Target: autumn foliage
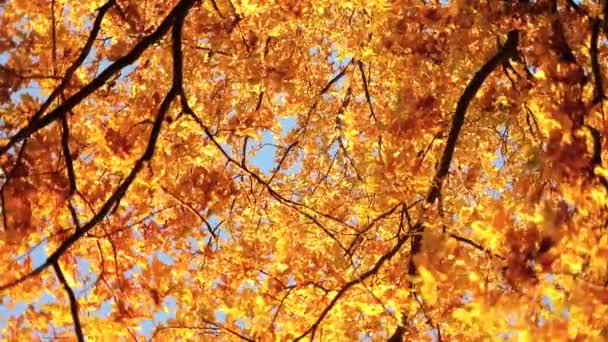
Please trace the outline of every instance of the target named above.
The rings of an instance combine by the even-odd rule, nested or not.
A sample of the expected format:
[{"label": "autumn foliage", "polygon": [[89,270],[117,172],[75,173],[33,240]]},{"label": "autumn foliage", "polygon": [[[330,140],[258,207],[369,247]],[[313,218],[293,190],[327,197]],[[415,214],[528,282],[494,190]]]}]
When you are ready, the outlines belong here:
[{"label": "autumn foliage", "polygon": [[0,2],[0,302],[0,336],[10,342],[64,338],[96,341],[133,340],[362,341],[519,339],[524,340],[608,340],[608,119],[605,113],[605,76],[608,71],[608,1],[592,0],[372,0],[366,1],[304,0],[146,0],[9,0]]}]

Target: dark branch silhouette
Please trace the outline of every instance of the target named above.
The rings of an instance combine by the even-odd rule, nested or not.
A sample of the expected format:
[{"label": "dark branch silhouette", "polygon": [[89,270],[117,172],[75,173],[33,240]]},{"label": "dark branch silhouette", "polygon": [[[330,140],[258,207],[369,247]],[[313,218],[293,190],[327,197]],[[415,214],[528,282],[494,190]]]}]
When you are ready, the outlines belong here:
[{"label": "dark branch silhouette", "polygon": [[433,178],[432,185],[428,193],[426,201],[431,204],[436,200],[440,193],[443,182],[448,173],[460,132],[464,123],[466,112],[470,103],[475,96],[485,80],[492,72],[497,67],[501,65],[503,61],[515,56],[519,39],[519,35],[518,31],[510,31],[506,43],[500,48],[499,52],[484,64],[475,74],[467,86],[464,92],[458,101],[455,112],[453,116],[445,147],[440,160],[437,171]]},{"label": "dark branch silhouette", "polygon": [[[603,81],[601,73],[601,69],[600,64],[598,58],[598,42],[601,25],[601,21],[598,17],[592,20],[592,31],[589,51],[591,60],[592,71],[594,80],[594,94],[592,102],[595,104],[600,102],[605,98],[603,87]],[[608,5],[605,5],[605,8],[608,8]]]},{"label": "dark branch silhouette", "polygon": [[69,298],[70,308],[74,326],[74,330],[78,341],[80,342],[84,342],[85,340],[80,321],[78,307],[78,303],[74,293],[72,289],[67,282],[57,259],[52,264],[57,277],[63,286]]},{"label": "dark branch silhouette", "polygon": [[[141,157],[138,159],[128,175],[115,190],[99,211],[85,224],[66,239],[51,253],[44,263],[25,275],[13,281],[0,285],[0,291],[13,287],[32,277],[37,275],[53,264],[72,246],[103,220],[112,210],[118,206],[130,186],[146,163],[152,159],[156,145],[164,119],[172,102],[179,94],[178,84],[174,83],[161,103],[155,118],[148,142],[145,150]],[[183,0],[174,8],[169,16],[163,23],[168,22],[167,30],[177,22],[183,25],[183,21],[188,12],[195,2],[194,0]],[[174,62],[174,74],[177,70],[181,71],[181,59],[178,63]],[[181,42],[173,42],[173,44],[181,47]],[[178,78],[174,75],[174,81]]]},{"label": "dark branch silhouette", "polygon": [[[442,184],[448,173],[460,132],[464,123],[465,118],[468,107],[487,77],[504,61],[516,55],[519,38],[519,31],[512,31],[508,33],[507,40],[497,53],[482,66],[475,74],[465,89],[462,95],[459,99],[453,117],[445,148],[444,149],[436,172],[433,178],[431,187],[426,198],[427,204],[432,204],[440,195]],[[408,273],[412,276],[416,274],[416,270],[413,257],[420,252],[422,245],[422,234],[425,226],[421,225],[419,234],[415,235],[412,239],[411,244],[411,255]]]},{"label": "dark branch silhouette", "polygon": [[378,273],[382,266],[400,251],[403,245],[406,243],[410,236],[409,234],[405,234],[398,238],[397,243],[386,253],[380,257],[373,267],[355,279],[352,280],[345,284],[336,294],[325,308],[321,312],[317,319],[309,328],[296,338],[293,341],[300,341],[308,335],[311,334],[310,340],[314,340],[315,333],[322,321],[333,308],[339,300],[342,297],[354,286],[361,283],[370,277]]},{"label": "dark branch silhouette", "polygon": [[179,16],[182,12],[187,11],[193,4],[194,0],[181,0],[173,9],[161,23],[156,30],[142,39],[124,56],[115,61],[99,74],[99,75],[60,105],[45,115],[32,120],[9,139],[8,143],[0,148],[0,155],[4,154],[16,143],[35,133],[39,130],[56,121],[66,114],[95,91],[105,84],[108,80],[122,69],[136,61],[143,53],[147,49],[163,37],[173,25],[175,18]]}]

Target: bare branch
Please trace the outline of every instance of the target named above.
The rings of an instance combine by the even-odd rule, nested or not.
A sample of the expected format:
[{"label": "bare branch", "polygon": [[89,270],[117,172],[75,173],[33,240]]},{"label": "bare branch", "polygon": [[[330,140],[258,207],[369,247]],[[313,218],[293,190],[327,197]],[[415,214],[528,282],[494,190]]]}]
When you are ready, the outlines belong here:
[{"label": "bare branch", "polygon": [[368,81],[367,81],[363,67],[363,63],[360,61],[358,61],[358,65],[362,79],[366,98],[370,111],[370,115],[374,120],[375,123],[377,120],[373,107],[370,94],[368,87]]},{"label": "bare branch", "polygon": [[192,205],[181,198],[177,195],[172,192],[162,185],[161,188],[164,191],[194,214],[204,223],[208,231],[213,238],[213,239],[217,240],[218,237],[217,234],[207,219],[196,210]]}]

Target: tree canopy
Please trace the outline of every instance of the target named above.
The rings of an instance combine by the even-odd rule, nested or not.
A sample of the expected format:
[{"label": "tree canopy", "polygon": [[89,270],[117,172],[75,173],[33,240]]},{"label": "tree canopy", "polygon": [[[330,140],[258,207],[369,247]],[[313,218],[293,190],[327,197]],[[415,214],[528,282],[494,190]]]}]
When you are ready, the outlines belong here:
[{"label": "tree canopy", "polygon": [[0,2],[0,164],[1,168],[0,297],[4,320],[0,336],[12,341],[65,338],[82,340],[150,340],[345,341],[370,340],[592,339],[608,339],[608,122],[605,115],[605,74],[608,69],[608,1],[544,0],[372,0],[368,1],[134,0],[11,0]]}]

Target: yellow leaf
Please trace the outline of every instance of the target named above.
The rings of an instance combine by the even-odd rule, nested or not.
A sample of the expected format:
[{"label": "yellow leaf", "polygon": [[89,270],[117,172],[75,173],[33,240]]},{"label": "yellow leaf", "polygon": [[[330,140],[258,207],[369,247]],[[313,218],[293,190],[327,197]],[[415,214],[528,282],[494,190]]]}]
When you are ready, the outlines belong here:
[{"label": "yellow leaf", "polygon": [[533,339],[529,331],[520,331],[518,334],[518,341],[522,342],[526,342],[533,341]]},{"label": "yellow leaf", "polygon": [[608,169],[605,168],[601,166],[596,166],[594,169],[594,174],[600,176],[608,178]]},{"label": "yellow leaf", "polygon": [[492,250],[497,248],[500,243],[500,236],[495,230],[492,226],[485,222],[480,221],[476,221],[471,224],[471,226],[475,233],[480,239],[486,243],[487,248]]},{"label": "yellow leaf", "polygon": [[564,264],[568,267],[571,272],[575,273],[579,273],[582,271],[584,260],[580,256],[571,254],[563,254],[561,259]]},{"label": "yellow leaf", "polygon": [[420,276],[422,281],[421,286],[421,290],[422,296],[426,304],[433,305],[437,302],[438,297],[437,288],[437,283],[434,277],[431,272],[424,267],[420,267],[419,270]]},{"label": "yellow leaf", "polygon": [[364,303],[366,304],[361,304],[359,307],[362,313],[366,315],[367,316],[376,316],[384,312],[384,308],[381,305],[377,304],[372,304]]},{"label": "yellow leaf", "polygon": [[544,71],[542,70],[540,70],[535,73],[534,73],[533,77],[536,79],[540,80],[544,80],[546,79],[546,75]]}]

